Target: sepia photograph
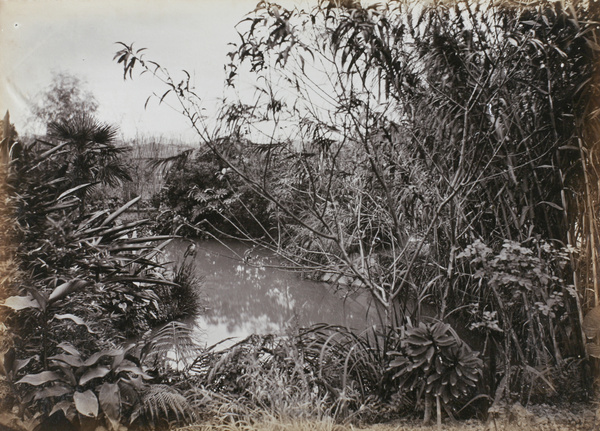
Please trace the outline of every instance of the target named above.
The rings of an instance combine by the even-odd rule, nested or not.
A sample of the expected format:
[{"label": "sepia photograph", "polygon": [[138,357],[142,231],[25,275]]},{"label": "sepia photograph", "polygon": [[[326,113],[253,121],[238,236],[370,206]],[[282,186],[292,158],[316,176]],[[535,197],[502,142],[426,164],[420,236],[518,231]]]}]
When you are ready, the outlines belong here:
[{"label": "sepia photograph", "polygon": [[600,0],[0,0],[0,431],[402,431],[600,431]]}]

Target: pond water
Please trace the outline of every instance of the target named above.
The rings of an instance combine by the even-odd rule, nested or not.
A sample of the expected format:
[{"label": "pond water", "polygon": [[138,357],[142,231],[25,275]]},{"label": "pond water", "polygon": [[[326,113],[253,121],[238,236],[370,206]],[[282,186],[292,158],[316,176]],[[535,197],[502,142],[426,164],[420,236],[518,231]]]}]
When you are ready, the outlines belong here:
[{"label": "pond water", "polygon": [[[197,275],[202,277],[201,292],[208,309],[197,321],[200,341],[209,346],[231,337],[240,340],[252,334],[282,334],[291,329],[321,323],[340,325],[359,330],[366,328],[370,323],[366,298],[355,295],[345,297],[327,284],[302,279],[295,273],[276,268],[279,262],[275,256],[265,251],[251,249],[244,243],[200,240],[196,242],[195,266]],[[180,263],[191,241],[177,240],[169,244],[165,251],[167,260]],[[253,264],[244,263],[245,254]],[[225,344],[233,344],[233,340]]]}]

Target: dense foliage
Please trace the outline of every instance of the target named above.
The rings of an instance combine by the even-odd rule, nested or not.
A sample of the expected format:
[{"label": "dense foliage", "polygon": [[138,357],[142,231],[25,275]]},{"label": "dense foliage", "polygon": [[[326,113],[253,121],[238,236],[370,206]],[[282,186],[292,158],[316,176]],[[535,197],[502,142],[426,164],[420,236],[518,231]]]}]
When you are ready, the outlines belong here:
[{"label": "dense foliage", "polygon": [[[180,84],[156,63],[148,62],[129,45],[116,55],[128,76],[136,66],[151,72],[168,86],[164,97],[176,98],[209,150],[246,184],[268,201],[275,226],[256,241],[280,254],[295,267],[323,280],[369,292],[382,315],[382,328],[402,328],[405,322],[444,322],[452,325],[481,352],[484,368],[480,390],[493,402],[558,396],[556,389],[567,381],[585,381],[585,338],[582,328],[584,311],[597,304],[600,290],[597,284],[597,144],[598,17],[594,4],[538,3],[528,4],[455,2],[425,5],[402,1],[362,6],[357,2],[322,2],[312,10],[289,9],[263,1],[238,27],[241,40],[230,55],[227,84],[241,86],[237,78],[249,74],[256,79],[255,92],[225,105],[216,136],[196,109],[199,103],[187,73]],[[275,125],[274,133],[251,141],[235,156],[223,143],[253,135],[266,122]],[[572,384],[573,392],[561,391],[561,396],[586,395],[586,387]],[[278,132],[287,124],[298,132],[285,136]],[[431,389],[438,398],[447,392]]]},{"label": "dense foliage", "polygon": [[7,226],[15,226],[11,256],[17,269],[8,283],[4,282],[2,316],[9,335],[3,350],[4,383],[10,387],[4,408],[19,407],[25,429],[46,429],[51,426],[83,428],[92,424],[103,424],[113,430],[189,419],[178,411],[186,405],[173,394],[171,402],[158,401],[150,395],[173,369],[172,353],[192,347],[191,329],[176,321],[197,315],[200,310],[198,286],[188,265],[171,271],[160,259],[160,252],[171,236],[142,236],[140,228],[147,220],[119,220],[138,197],[114,211],[94,210],[85,198],[93,185],[128,179],[119,160],[120,149],[114,145],[115,130],[86,115],[50,125],[51,134],[46,139],[20,144],[19,155],[3,161],[8,207],[14,211],[6,217]]},{"label": "dense foliage", "polygon": [[[259,237],[270,228],[270,223],[266,200],[231,172],[213,153],[205,151],[200,153],[188,151],[176,157],[168,158],[159,162],[168,168],[161,191],[155,197],[164,210],[157,219],[158,229],[166,233],[178,228],[179,233],[187,233],[191,236],[208,233],[219,236],[228,235],[237,237],[241,234],[247,234],[251,237]],[[243,226],[241,233],[239,226]]]},{"label": "dense foliage", "polygon": [[[276,416],[329,416],[341,421],[374,420],[418,409],[428,421],[435,404],[437,417],[484,411],[493,403],[583,399],[588,395],[587,352],[599,357],[597,344],[585,342],[600,335],[597,307],[583,319],[584,312],[599,304],[597,256],[598,154],[598,14],[593,3],[476,3],[463,1],[423,4],[401,1],[363,6],[355,1],[324,1],[308,11],[262,2],[238,27],[241,39],[229,56],[227,84],[240,90],[236,100],[226,100],[215,127],[204,116],[188,73],[177,79],[126,44],[116,57],[128,77],[138,66],[167,85],[160,100],[176,99],[203,141],[202,148],[169,158],[158,223],[165,233],[197,232],[238,237],[273,250],[304,275],[369,293],[380,324],[359,333],[346,328],[317,325],[284,337],[252,337],[226,349],[197,350],[180,319],[198,312],[192,269],[186,265],[170,273],[157,257],[169,236],[144,236],[139,229],[145,221],[117,221],[137,198],[114,211],[92,210],[88,193],[97,184],[117,184],[130,178],[114,142],[114,130],[85,115],[69,115],[49,124],[47,139],[20,146],[4,140],[8,203],[14,210],[14,262],[5,266],[12,276],[1,281],[8,290],[3,309],[12,338],[3,363],[7,383],[33,425],[63,419],[80,426],[99,420],[112,429],[149,424],[160,427],[216,413],[234,419],[258,409]],[[253,77],[254,93],[243,91],[240,76]]]}]

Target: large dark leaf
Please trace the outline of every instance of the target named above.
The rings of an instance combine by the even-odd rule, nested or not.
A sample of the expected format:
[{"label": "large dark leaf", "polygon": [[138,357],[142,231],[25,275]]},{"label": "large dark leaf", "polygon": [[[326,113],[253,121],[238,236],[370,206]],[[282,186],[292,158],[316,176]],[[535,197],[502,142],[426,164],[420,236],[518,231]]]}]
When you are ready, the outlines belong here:
[{"label": "large dark leaf", "polygon": [[3,305],[10,308],[14,310],[21,310],[31,308],[41,309],[40,304],[33,298],[29,296],[13,296],[6,299]]},{"label": "large dark leaf", "polygon": [[82,392],[78,391],[74,393],[73,397],[77,411],[84,416],[91,417],[98,417],[98,408],[99,410],[98,400],[95,394],[90,390],[86,390],[88,391]]},{"label": "large dark leaf", "polygon": [[117,218],[130,207],[136,203],[141,199],[141,196],[138,196],[125,204],[105,219],[101,225],[101,226],[105,226]]},{"label": "large dark leaf", "polygon": [[117,384],[105,382],[100,388],[99,395],[99,401],[101,409],[109,420],[113,429],[117,431],[121,417],[121,397],[119,387]]},{"label": "large dark leaf", "polygon": [[85,327],[88,331],[88,332],[93,334],[94,332],[85,322],[85,321],[77,316],[68,313],[66,314],[56,314],[55,313],[54,318],[61,320],[63,320],[67,319],[72,321],[78,325],[85,326]]},{"label": "large dark leaf", "polygon": [[56,347],[58,347],[71,354],[71,355],[78,356],[81,354],[79,352],[71,343],[67,342],[62,342]]},{"label": "large dark leaf", "polygon": [[62,410],[65,416],[69,421],[73,422],[76,416],[76,411],[74,407],[73,402],[64,400],[59,402],[55,404],[49,415],[51,416],[58,411]]},{"label": "large dark leaf", "polygon": [[110,356],[114,357],[114,356],[119,354],[120,350],[121,349],[112,349],[110,350],[104,350],[93,354],[84,361],[84,365],[88,367],[93,365],[97,363],[99,359],[103,357],[104,356]]},{"label": "large dark leaf", "polygon": [[100,366],[93,368],[89,369],[80,377],[79,384],[83,386],[88,382],[93,379],[103,377],[107,375],[110,371],[109,367]]},{"label": "large dark leaf", "polygon": [[28,374],[15,383],[25,383],[36,386],[52,381],[60,380],[60,376],[56,372],[50,371],[45,371],[35,374]]},{"label": "large dark leaf", "polygon": [[55,385],[41,390],[36,392],[34,396],[35,401],[36,400],[51,397],[57,397],[62,396],[71,392],[72,388],[60,385]]},{"label": "large dark leaf", "polygon": [[74,278],[76,279],[71,280],[56,287],[50,295],[48,299],[49,303],[52,303],[58,300],[63,298],[69,294],[79,290],[88,285],[92,283],[78,278]]},{"label": "large dark leaf", "polygon": [[83,361],[82,361],[80,356],[78,355],[63,354],[60,354],[49,357],[48,359],[61,361],[71,366],[75,367],[79,367],[83,365]]}]

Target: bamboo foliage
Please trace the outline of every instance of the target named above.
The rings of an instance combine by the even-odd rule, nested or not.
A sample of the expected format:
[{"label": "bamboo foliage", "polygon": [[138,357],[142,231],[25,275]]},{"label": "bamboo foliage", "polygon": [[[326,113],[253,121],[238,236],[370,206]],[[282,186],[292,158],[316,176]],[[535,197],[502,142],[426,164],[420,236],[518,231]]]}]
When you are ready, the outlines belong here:
[{"label": "bamboo foliage", "polygon": [[[354,3],[323,2],[310,12],[263,2],[238,26],[241,40],[230,55],[228,85],[237,85],[236,76],[251,72],[259,84],[254,96],[225,107],[215,135],[193,110],[198,102],[188,75],[178,85],[169,72],[126,44],[117,56],[129,78],[137,66],[153,74],[167,86],[162,98],[175,97],[207,147],[237,176],[266,200],[275,226],[258,239],[238,224],[237,235],[278,252],[294,269],[347,288],[367,291],[382,312],[383,327],[400,327],[406,319],[436,318],[484,325],[492,312],[501,318],[501,331],[484,327],[484,362],[495,362],[494,352],[501,351],[499,372],[486,382],[493,396],[499,376],[508,388],[516,383],[515,375],[540,366],[561,371],[564,357],[583,354],[582,319],[597,295],[597,230],[596,111],[597,11],[590,5],[557,2],[522,4],[455,1],[424,6],[402,1],[364,6]],[[561,271],[551,289],[537,297],[529,291],[522,293],[516,267],[495,266],[484,278],[479,277],[475,263],[457,257],[479,239],[501,260],[508,256],[516,265],[521,254],[507,251],[511,246],[541,256],[544,240],[561,253],[570,252],[570,264],[548,268],[539,260],[528,261],[546,289],[546,275]],[[537,317],[513,310],[513,294],[527,307],[532,299],[546,301],[562,290],[565,306],[546,328],[538,329]],[[265,120],[276,127],[293,124],[299,132],[286,137],[274,132],[254,141],[244,130],[259,130]],[[554,331],[560,318],[579,338],[575,346]],[[232,116],[233,107],[244,107],[252,114]],[[493,283],[500,274],[507,275],[502,289]],[[529,355],[531,341],[541,353]],[[575,296],[568,294],[571,282],[576,285]],[[239,155],[228,151],[234,145]],[[480,300],[486,307],[474,308]]]}]

